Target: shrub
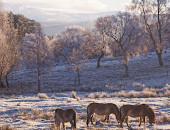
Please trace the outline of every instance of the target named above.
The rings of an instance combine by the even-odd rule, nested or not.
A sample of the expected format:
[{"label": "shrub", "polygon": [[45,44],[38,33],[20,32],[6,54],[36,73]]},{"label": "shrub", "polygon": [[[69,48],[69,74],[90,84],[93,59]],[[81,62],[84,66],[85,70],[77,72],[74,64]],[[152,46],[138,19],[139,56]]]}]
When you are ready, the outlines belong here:
[{"label": "shrub", "polygon": [[119,91],[121,92],[116,92],[112,94],[112,96],[117,97],[127,97],[127,92],[123,91]]},{"label": "shrub", "polygon": [[41,111],[41,110],[37,108],[35,109],[34,109],[30,112],[26,114],[23,114],[24,118],[22,119],[27,120],[34,120],[38,119],[53,120],[54,118],[54,114],[52,112],[48,111]]},{"label": "shrub", "polygon": [[165,96],[170,97],[170,90],[166,90],[164,93]]},{"label": "shrub", "polygon": [[109,98],[110,97],[108,93],[104,92],[102,92],[100,96],[100,98]]},{"label": "shrub", "polygon": [[55,124],[51,124],[49,127],[49,130],[58,130],[57,126]]},{"label": "shrub", "polygon": [[102,95],[98,92],[96,92],[95,94],[94,92],[95,98],[100,98],[101,96]]},{"label": "shrub", "polygon": [[156,91],[154,90],[156,89],[150,88],[144,88],[142,91],[142,97],[148,97],[146,98],[151,97],[156,97],[157,95]]},{"label": "shrub", "polygon": [[56,99],[55,95],[53,94],[51,97],[51,99]]},{"label": "shrub", "polygon": [[131,90],[133,91],[128,92],[128,97],[136,97],[134,98],[139,97],[140,93],[136,91],[135,91]]},{"label": "shrub", "polygon": [[71,96],[73,98],[77,99],[77,101],[80,101],[80,97],[76,95],[78,94],[74,91],[72,91]]},{"label": "shrub", "polygon": [[33,115],[35,116],[39,116],[41,112],[40,109],[36,108],[37,109],[33,109]]},{"label": "shrub", "polygon": [[166,114],[161,115],[163,116],[157,117],[157,118],[156,122],[159,123],[170,123],[170,116]]},{"label": "shrub", "polygon": [[40,116],[42,119],[49,120],[53,120],[54,118],[54,114],[52,112],[48,111],[44,112],[42,112]]},{"label": "shrub", "polygon": [[132,86],[135,87],[144,87],[144,84],[139,83],[137,82],[133,82]]},{"label": "shrub", "polygon": [[38,97],[41,99],[48,99],[48,96],[44,93],[38,93]]},{"label": "shrub", "polygon": [[23,115],[21,116],[26,116],[28,113],[26,109],[23,109],[19,112]]},{"label": "shrub", "polygon": [[2,125],[1,127],[0,125],[0,130],[13,130],[15,129],[7,125]]},{"label": "shrub", "polygon": [[88,96],[88,98],[95,99],[95,94],[94,93],[90,93]]},{"label": "shrub", "polygon": [[95,93],[90,93],[88,96],[88,98],[94,99],[97,98],[109,98],[110,97],[108,93],[104,92],[101,93],[97,92]]}]

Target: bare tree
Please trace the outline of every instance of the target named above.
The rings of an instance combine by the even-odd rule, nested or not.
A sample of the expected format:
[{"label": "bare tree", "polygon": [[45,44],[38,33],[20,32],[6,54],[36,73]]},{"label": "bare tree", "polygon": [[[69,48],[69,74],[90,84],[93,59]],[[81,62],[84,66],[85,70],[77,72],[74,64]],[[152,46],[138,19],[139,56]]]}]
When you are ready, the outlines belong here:
[{"label": "bare tree", "polygon": [[83,42],[83,36],[86,31],[85,30],[85,29],[79,26],[71,26],[73,27],[68,27],[63,33],[57,36],[56,41],[54,45],[54,54],[58,59],[62,57],[64,57],[64,61],[69,62],[67,63],[71,64],[73,70],[76,70],[77,75],[78,79],[78,85],[80,85],[80,74],[81,66],[83,63],[83,61],[85,54],[82,53],[85,52],[81,49]]},{"label": "bare tree", "polygon": [[159,65],[162,66],[164,65],[162,59],[162,52],[164,48],[165,42],[165,41],[167,38],[167,30],[166,26],[169,19],[168,15],[166,15],[167,13],[167,6],[169,2],[169,0],[132,0],[132,3],[130,7],[131,10],[135,12],[133,13],[136,14],[140,16],[140,24],[144,27],[142,27],[145,33],[149,36],[150,40],[150,43],[154,46],[156,53],[158,57]]},{"label": "bare tree", "polygon": [[[106,49],[107,44],[108,46],[108,41],[109,39],[106,34],[105,32],[105,28],[107,23],[106,19],[102,17],[101,17],[97,19],[96,23],[95,27],[96,26],[98,33],[99,31],[99,36],[97,32],[93,32],[94,35],[95,33],[98,40],[97,39],[98,44],[97,42],[97,47],[98,53],[100,53],[98,58],[97,67],[98,68],[100,68],[100,62],[102,57],[103,59]],[[95,40],[96,42],[96,39]]]},{"label": "bare tree", "polygon": [[4,86],[3,81],[5,78],[6,82],[6,86],[9,87],[8,79],[8,75],[10,74],[14,67],[18,65],[19,57],[19,43],[17,37],[17,32],[14,27],[9,23],[11,22],[9,18],[8,20],[7,14],[4,10],[3,12],[2,4],[0,1],[0,40],[1,47],[0,51],[1,55],[0,60],[0,80],[1,84],[0,86]]},{"label": "bare tree", "polygon": [[24,62],[28,67],[32,68],[36,68],[37,72],[37,78],[38,92],[41,92],[41,74],[43,67],[48,66],[51,58],[49,58],[49,49],[46,43],[45,37],[42,31],[40,24],[39,23],[39,28],[38,28],[36,33],[32,34],[27,34],[22,42],[23,42],[21,47],[21,51],[23,58]]},{"label": "bare tree", "polygon": [[61,59],[65,61],[66,61],[70,60],[68,59],[71,54],[72,54],[73,48],[79,48],[83,37],[82,38],[82,33],[86,30],[82,27],[78,26],[73,26],[69,27],[62,33],[58,35],[57,34],[56,40],[53,46],[54,50],[54,54],[56,58],[57,59]]},{"label": "bare tree", "polygon": [[100,64],[102,58],[104,57],[106,48],[106,43],[107,43],[106,39],[104,35],[101,35],[101,33],[95,29],[94,30],[90,31],[92,30],[87,30],[84,32],[82,37],[83,37],[81,45],[81,48],[83,48],[82,52],[83,50],[83,52],[87,57],[88,58],[96,58],[97,56],[97,68],[100,68],[101,65]]},{"label": "bare tree", "polygon": [[108,37],[112,38],[113,41],[112,44],[110,44],[111,49],[114,51],[115,48],[118,48],[123,59],[123,61],[125,68],[125,76],[127,76],[129,75],[128,70],[128,61],[130,56],[135,56],[142,51],[141,49],[140,40],[142,36],[141,29],[140,31],[139,25],[134,19],[136,18],[134,17],[128,13],[119,13],[119,14],[111,16],[108,16],[104,18],[106,22],[106,23],[103,28],[105,33]]},{"label": "bare tree", "polygon": [[80,72],[82,68],[82,66],[85,62],[84,63],[85,56],[82,52],[82,51],[80,50],[84,48],[79,49],[81,48],[78,49],[74,48],[73,49],[72,55],[69,56],[69,61],[72,65],[72,69],[76,70],[77,73],[78,83],[77,85],[80,85],[81,81],[80,83],[81,80],[80,79]]}]

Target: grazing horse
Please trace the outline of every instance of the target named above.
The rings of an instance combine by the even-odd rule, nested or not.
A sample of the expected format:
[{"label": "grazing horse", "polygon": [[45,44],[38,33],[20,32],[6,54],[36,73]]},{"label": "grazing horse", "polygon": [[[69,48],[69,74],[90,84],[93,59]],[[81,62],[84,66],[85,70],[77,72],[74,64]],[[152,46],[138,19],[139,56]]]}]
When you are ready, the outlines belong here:
[{"label": "grazing horse", "polygon": [[155,118],[156,118],[155,114],[153,110],[149,105],[145,104],[141,104],[139,105],[123,105],[120,109],[120,120],[121,118],[120,127],[124,128],[123,127],[124,118],[125,120],[127,125],[129,128],[128,120],[128,116],[135,118],[140,117],[140,122],[139,127],[141,124],[143,118],[144,124],[145,126],[145,117],[148,117],[149,118],[149,122],[152,126],[152,123],[155,123]]},{"label": "grazing horse", "polygon": [[87,110],[87,123],[86,123],[88,127],[89,122],[89,118],[91,122],[92,125],[93,123],[92,119],[93,120],[94,113],[98,115],[105,115],[105,121],[106,119],[108,123],[109,119],[109,115],[111,114],[115,114],[116,118],[118,122],[120,121],[120,117],[119,110],[117,106],[117,105],[110,103],[105,104],[101,103],[92,103],[88,105]]},{"label": "grazing horse", "polygon": [[54,115],[55,119],[55,123],[58,129],[59,128],[60,130],[60,123],[62,122],[64,130],[65,128],[65,124],[63,123],[68,122],[70,122],[71,126],[71,129],[76,128],[76,120],[77,114],[75,110],[73,109],[64,109],[66,110],[58,108],[55,110],[55,117]]}]

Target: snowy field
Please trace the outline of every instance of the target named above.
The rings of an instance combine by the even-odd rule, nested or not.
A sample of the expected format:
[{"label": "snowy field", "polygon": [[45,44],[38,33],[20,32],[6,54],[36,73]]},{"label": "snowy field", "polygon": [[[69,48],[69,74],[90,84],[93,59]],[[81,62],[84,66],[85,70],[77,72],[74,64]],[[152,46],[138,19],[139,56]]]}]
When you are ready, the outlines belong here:
[{"label": "snowy field", "polygon": [[[77,112],[78,116],[77,121],[77,129],[82,130],[87,129],[86,124],[86,109],[88,104],[92,102],[105,103],[115,103],[119,107],[125,104],[133,104],[146,103],[150,105],[154,110],[158,119],[157,120],[161,117],[170,115],[170,100],[168,97],[148,98],[120,98],[116,97],[106,98],[98,98],[92,99],[88,97],[89,93],[84,93],[80,92],[76,95],[80,97],[80,100],[71,97],[71,92],[64,93],[47,94],[48,98],[44,96],[40,96],[48,99],[41,99],[36,95],[32,95],[5,97],[1,97],[0,112],[0,126],[6,124],[12,127],[12,126],[16,128],[21,130],[28,129],[47,129],[53,128],[54,120],[53,116],[55,109],[59,107],[64,109],[67,108],[74,108]],[[110,121],[111,122],[107,123],[103,121],[104,117],[95,115],[94,118],[94,126],[90,125],[88,129],[120,129],[119,125],[116,120],[114,115],[110,115]],[[142,123],[141,127],[138,127],[138,123],[137,119],[130,118],[130,122],[131,128],[136,129],[170,129],[170,124],[165,121],[158,123],[154,126],[150,126],[147,122],[146,128]],[[66,128],[70,130],[70,124],[66,122]],[[128,128],[124,122],[124,129]]]},{"label": "snowy field", "polygon": [[[20,130],[29,129],[52,129],[54,124],[54,112],[56,108],[73,108],[78,112],[77,128],[81,130],[86,129],[86,109],[88,104],[92,102],[111,103],[115,103],[119,107],[125,104],[131,104],[148,103],[154,110],[157,117],[157,122],[156,126],[149,126],[147,123],[146,128],[142,126],[138,128],[138,120],[131,118],[130,124],[133,129],[170,129],[170,63],[170,50],[166,50],[163,54],[164,67],[159,67],[157,57],[154,52],[149,54],[140,56],[136,58],[131,58],[129,62],[129,77],[124,77],[124,67],[119,58],[114,59],[102,59],[100,70],[96,68],[96,60],[88,61],[83,67],[81,71],[81,85],[77,86],[76,82],[77,80],[75,71],[71,70],[68,65],[59,65],[47,68],[43,72],[41,78],[41,88],[42,92],[47,94],[47,96],[38,96],[37,94],[36,72],[28,69],[23,69],[12,73],[9,77],[10,85],[14,86],[7,89],[2,88],[0,92],[0,125],[8,125]],[[110,115],[110,123],[103,122],[103,117],[95,116],[94,120],[95,124],[93,127],[92,125],[87,129],[120,129],[119,125],[116,121],[114,115]],[[73,90],[77,92],[77,94],[80,99],[71,98],[71,93]],[[66,123],[67,128],[70,129],[70,124]],[[124,128],[127,129],[127,127],[124,123]]]}]

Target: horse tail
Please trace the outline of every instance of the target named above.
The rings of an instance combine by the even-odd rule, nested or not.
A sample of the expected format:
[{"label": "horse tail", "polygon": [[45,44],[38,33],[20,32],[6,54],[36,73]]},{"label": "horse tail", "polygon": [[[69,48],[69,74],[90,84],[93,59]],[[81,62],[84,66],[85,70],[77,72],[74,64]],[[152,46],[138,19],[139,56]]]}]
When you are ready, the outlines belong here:
[{"label": "horse tail", "polygon": [[87,109],[87,122],[86,123],[88,127],[89,121],[89,117],[88,113],[89,115],[88,110],[88,106]]},{"label": "horse tail", "polygon": [[76,128],[76,119],[77,115],[76,117],[76,111],[73,116],[74,124],[74,128]]},{"label": "horse tail", "polygon": [[57,118],[56,113],[57,113],[57,109],[56,108],[54,116],[55,122],[55,124],[57,119],[55,118]]}]

